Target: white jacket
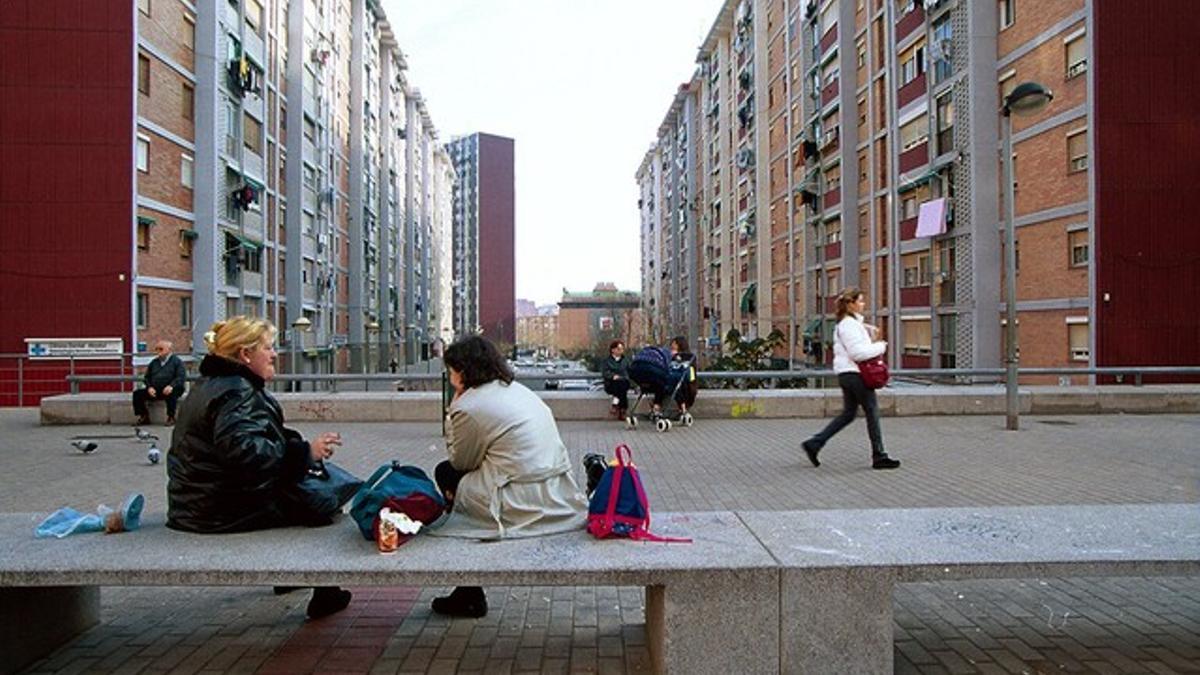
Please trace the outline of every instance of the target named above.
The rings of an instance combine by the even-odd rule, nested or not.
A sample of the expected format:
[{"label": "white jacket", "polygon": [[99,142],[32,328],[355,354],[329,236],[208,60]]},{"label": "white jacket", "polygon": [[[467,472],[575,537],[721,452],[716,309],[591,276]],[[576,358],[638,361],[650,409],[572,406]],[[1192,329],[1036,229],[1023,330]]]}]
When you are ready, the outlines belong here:
[{"label": "white jacket", "polygon": [[835,329],[834,342],[834,356],[833,367],[836,373],[853,372],[860,372],[857,363],[880,355],[886,352],[886,341],[873,342],[864,324],[862,315],[850,314],[839,321]]}]

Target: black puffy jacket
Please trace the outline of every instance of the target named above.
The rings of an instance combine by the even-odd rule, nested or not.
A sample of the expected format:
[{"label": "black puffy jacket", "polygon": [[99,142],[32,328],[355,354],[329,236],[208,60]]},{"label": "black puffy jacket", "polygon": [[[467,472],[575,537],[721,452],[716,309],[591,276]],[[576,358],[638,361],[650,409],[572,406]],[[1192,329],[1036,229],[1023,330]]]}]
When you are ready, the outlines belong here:
[{"label": "black puffy jacket", "polygon": [[310,523],[295,496],[294,488],[308,467],[311,446],[298,433],[284,427],[282,410],[275,398],[264,389],[264,380],[242,364],[209,354],[200,365],[201,378],[181,403],[167,459],[168,487],[168,527],[180,530],[204,533],[235,532]]}]

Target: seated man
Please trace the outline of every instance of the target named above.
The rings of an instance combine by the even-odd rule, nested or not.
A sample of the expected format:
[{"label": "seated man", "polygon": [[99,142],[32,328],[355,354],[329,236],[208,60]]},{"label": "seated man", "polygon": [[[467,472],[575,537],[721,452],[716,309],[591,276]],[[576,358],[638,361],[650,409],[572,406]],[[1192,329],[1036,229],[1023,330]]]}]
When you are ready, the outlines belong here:
[{"label": "seated man", "polygon": [[133,406],[138,425],[149,425],[150,421],[147,405],[147,400],[165,400],[167,409],[167,425],[174,425],[177,401],[184,391],[186,383],[186,369],[181,359],[172,353],[172,342],[161,339],[154,348],[158,356],[148,364],[143,379],[146,388],[136,390],[133,394]]},{"label": "seated man", "polygon": [[605,392],[612,396],[612,415],[622,419],[626,416],[628,407],[628,393],[630,386],[628,371],[628,364],[623,358],[625,346],[621,340],[614,340],[610,345],[610,355],[604,362],[602,366],[602,374]]}]

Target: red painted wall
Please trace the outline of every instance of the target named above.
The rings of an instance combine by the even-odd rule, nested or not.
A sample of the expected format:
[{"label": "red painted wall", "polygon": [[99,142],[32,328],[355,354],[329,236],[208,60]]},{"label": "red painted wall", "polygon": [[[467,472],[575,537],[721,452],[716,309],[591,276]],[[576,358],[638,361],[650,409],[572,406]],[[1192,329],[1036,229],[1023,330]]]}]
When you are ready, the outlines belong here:
[{"label": "red painted wall", "polygon": [[[134,2],[59,0],[3,0],[0,4],[0,317],[0,353],[25,352],[25,337],[122,337],[130,350],[131,306],[132,225]],[[0,392],[16,389],[7,369],[0,377]]]},{"label": "red painted wall", "polygon": [[1200,55],[1195,46],[1200,20],[1194,0],[1154,0],[1139,4],[1135,12],[1126,3],[1107,0],[1092,3],[1095,13],[1093,43],[1094,55],[1087,77],[1094,78],[1095,104],[1093,162],[1096,186],[1094,262],[1096,266],[1096,365],[1200,365],[1200,228],[1197,224],[1196,195],[1200,193],[1200,90],[1195,84]]},{"label": "red painted wall", "polygon": [[515,345],[515,288],[514,251],[515,245],[514,140],[486,134],[479,134],[479,187],[480,193],[479,254],[480,322],[487,338]]}]

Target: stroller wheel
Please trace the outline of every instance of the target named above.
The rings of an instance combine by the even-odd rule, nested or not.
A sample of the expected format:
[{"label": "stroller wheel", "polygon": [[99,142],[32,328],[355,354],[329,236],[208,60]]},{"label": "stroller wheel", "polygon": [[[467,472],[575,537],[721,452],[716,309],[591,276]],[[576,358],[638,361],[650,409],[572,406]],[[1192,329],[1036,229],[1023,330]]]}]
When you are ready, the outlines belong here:
[{"label": "stroller wheel", "polygon": [[663,418],[661,418],[656,421],[656,428],[658,432],[665,432],[670,430],[671,426],[670,420]]},{"label": "stroller wheel", "polygon": [[633,414],[626,416],[625,420],[627,428],[632,429],[637,428],[638,420]]},{"label": "stroller wheel", "polygon": [[694,419],[691,413],[684,413],[680,419],[681,424],[685,427],[689,427],[693,425]]}]

